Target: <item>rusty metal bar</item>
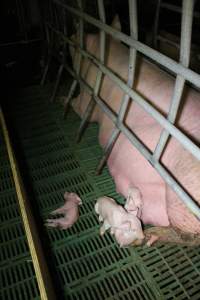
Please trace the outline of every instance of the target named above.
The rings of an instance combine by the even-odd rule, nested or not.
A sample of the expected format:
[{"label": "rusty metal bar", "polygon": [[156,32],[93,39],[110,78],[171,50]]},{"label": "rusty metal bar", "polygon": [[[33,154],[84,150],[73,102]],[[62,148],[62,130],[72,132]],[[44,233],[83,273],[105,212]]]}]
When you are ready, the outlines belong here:
[{"label": "rusty metal bar", "polygon": [[[187,67],[189,66],[190,56],[191,42],[192,28],[193,14],[194,4],[194,0],[183,0],[182,17],[181,32],[180,55],[180,62],[183,66]],[[184,87],[185,83],[185,79],[181,75],[177,75],[173,94],[169,111],[167,120],[168,119],[173,125],[175,121],[178,111],[180,105]],[[154,159],[159,160],[161,156],[166,145],[167,141],[169,137],[169,132],[164,129],[161,134],[160,138],[158,142],[153,155]]]},{"label": "rusty metal bar", "polygon": [[[79,142],[83,133],[89,118],[93,111],[96,103],[95,102],[93,99],[92,95],[89,103],[83,116],[77,135],[76,140],[76,142]],[[103,65],[104,64],[105,58],[105,46],[106,38],[105,33],[102,29],[100,32],[100,61]],[[102,81],[103,73],[99,68],[97,72],[96,80],[94,88],[94,94],[95,96],[98,95]],[[102,0],[98,0],[98,8],[100,20],[104,23],[105,23],[105,13],[104,4]]]},{"label": "rusty metal bar", "polygon": [[[96,172],[97,174],[101,173],[101,172],[107,161],[109,157],[115,143],[120,133],[120,132],[119,128],[115,127],[107,144],[104,149],[104,154],[97,168]],[[129,0],[129,8],[130,30],[130,36],[135,39],[137,40],[138,38],[138,32],[137,11],[137,5],[136,0]],[[132,47],[130,47],[129,54],[129,59],[128,74],[127,87],[128,85],[131,89],[132,88],[134,81],[135,74],[136,60],[137,51]],[[121,105],[119,111],[118,120],[116,121],[120,122],[124,122],[124,118],[130,98],[128,94],[124,94],[121,101]]]}]

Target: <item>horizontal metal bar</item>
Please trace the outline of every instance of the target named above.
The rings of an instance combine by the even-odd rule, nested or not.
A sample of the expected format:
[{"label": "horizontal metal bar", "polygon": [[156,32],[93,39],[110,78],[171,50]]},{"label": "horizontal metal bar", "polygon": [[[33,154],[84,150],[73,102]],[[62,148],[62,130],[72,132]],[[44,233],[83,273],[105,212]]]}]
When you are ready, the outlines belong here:
[{"label": "horizontal metal bar", "polygon": [[41,38],[37,38],[37,39],[26,40],[22,40],[14,42],[12,42],[4,43],[0,44],[0,47],[6,47],[10,46],[23,45],[33,43],[42,41],[42,40]]},{"label": "horizontal metal bar", "polygon": [[[160,34],[155,38],[160,41],[168,44],[173,46],[174,47],[178,49],[180,48],[180,42],[178,37],[174,35],[172,35],[170,34],[170,36],[176,38],[176,41],[162,35],[169,34],[169,33],[170,32],[165,31],[161,30],[163,31],[160,31]],[[200,47],[197,45],[193,43],[191,43],[191,49],[194,51],[200,51]]]},{"label": "horizontal metal bar", "polygon": [[89,15],[78,10],[68,5],[62,3],[58,0],[53,0],[54,3],[61,6],[69,11],[75,15],[94,25],[100,29],[104,30],[107,33],[114,37],[114,38],[119,40],[134,48],[138,51],[150,58],[156,62],[162,65],[171,71],[176,74],[182,75],[184,78],[198,87],[200,87],[200,75],[189,69],[183,66],[172,59],[142,43],[113,28],[106,24],[105,24]]},{"label": "horizontal metal bar", "polygon": [[[175,12],[182,13],[182,11],[181,7],[171,4],[163,2],[161,3],[161,7]],[[194,17],[199,18],[200,18],[200,13],[196,11],[195,13],[194,11]],[[187,0],[189,1],[191,0]]]},{"label": "horizontal metal bar", "polygon": [[[190,59],[191,40],[192,30],[193,11],[194,5],[194,0],[183,0],[182,18],[181,25],[181,32],[180,55],[180,62],[186,67],[188,67]],[[174,124],[180,105],[182,97],[184,87],[185,83],[185,79],[181,76],[177,75],[175,83],[174,90],[167,119]],[[161,155],[169,137],[169,131],[163,130],[154,152],[154,159],[160,159]]]}]

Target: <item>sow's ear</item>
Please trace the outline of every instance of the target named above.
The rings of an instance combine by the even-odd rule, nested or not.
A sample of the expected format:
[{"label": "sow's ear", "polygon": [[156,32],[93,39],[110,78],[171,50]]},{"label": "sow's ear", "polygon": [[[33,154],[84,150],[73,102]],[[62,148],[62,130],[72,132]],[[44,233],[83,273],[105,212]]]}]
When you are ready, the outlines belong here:
[{"label": "sow's ear", "polygon": [[118,15],[115,15],[115,16],[111,24],[111,27],[119,31],[121,31],[121,25]]}]

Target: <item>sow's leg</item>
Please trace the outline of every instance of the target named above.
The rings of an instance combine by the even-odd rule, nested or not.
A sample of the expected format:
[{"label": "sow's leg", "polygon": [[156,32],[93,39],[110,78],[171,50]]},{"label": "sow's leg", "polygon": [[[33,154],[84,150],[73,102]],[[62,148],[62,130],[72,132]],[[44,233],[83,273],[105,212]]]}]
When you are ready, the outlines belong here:
[{"label": "sow's leg", "polygon": [[145,241],[148,246],[150,246],[158,241],[166,243],[170,243],[182,245],[191,246],[199,246],[200,244],[200,234],[195,234],[187,232],[187,233],[180,230],[181,229],[170,227],[152,227],[144,230],[145,237]]}]

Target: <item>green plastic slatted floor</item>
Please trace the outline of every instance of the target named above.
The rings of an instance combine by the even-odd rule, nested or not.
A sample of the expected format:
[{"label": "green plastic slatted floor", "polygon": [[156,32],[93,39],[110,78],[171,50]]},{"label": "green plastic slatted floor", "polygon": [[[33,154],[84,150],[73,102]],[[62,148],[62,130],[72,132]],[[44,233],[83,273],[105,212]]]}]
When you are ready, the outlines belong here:
[{"label": "green plastic slatted floor", "polygon": [[[26,172],[30,178],[39,212],[43,221],[47,218],[48,213],[63,203],[63,192],[68,191],[78,192],[84,202],[80,209],[80,217],[77,223],[70,229],[66,231],[60,231],[56,229],[44,229],[47,233],[52,254],[52,266],[56,268],[57,279],[59,288],[66,299],[171,299],[200,299],[200,250],[196,248],[191,249],[186,247],[163,245],[149,248],[145,246],[129,249],[120,249],[111,236],[107,234],[102,238],[98,235],[99,226],[98,221],[93,209],[96,198],[102,195],[112,196],[122,204],[123,200],[115,191],[115,186],[106,168],[99,177],[94,175],[94,170],[103,152],[98,144],[98,126],[92,123],[86,131],[82,140],[77,146],[74,142],[75,134],[81,120],[71,111],[66,120],[62,118],[62,107],[57,104],[48,104],[51,89],[34,86],[23,91],[15,105],[13,117],[20,140],[27,168]],[[32,263],[16,202],[16,195],[4,145],[1,144],[0,153],[1,166],[0,175],[1,180],[0,199],[1,216],[0,239],[0,299],[38,299],[39,295]]]}]

